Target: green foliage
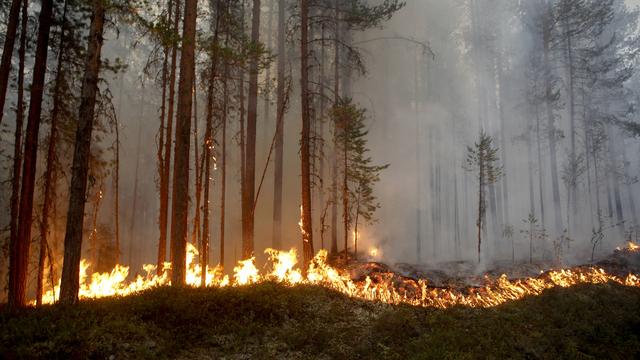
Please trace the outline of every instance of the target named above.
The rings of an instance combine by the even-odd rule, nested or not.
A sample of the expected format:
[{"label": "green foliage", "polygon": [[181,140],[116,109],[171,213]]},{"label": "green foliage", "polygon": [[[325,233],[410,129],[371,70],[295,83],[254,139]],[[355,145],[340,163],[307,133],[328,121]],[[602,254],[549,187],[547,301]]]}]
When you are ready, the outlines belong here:
[{"label": "green foliage", "polygon": [[472,146],[467,146],[467,156],[464,168],[465,170],[478,173],[478,178],[482,186],[494,184],[502,175],[502,167],[497,164],[499,160],[498,153],[499,149],[493,146],[493,138],[481,130],[479,141]]},{"label": "green foliage", "polygon": [[336,144],[343,155],[341,161],[346,169],[346,174],[349,190],[349,202],[352,206],[352,216],[362,217],[365,221],[370,222],[374,221],[374,213],[380,206],[374,194],[374,186],[380,179],[380,173],[390,165],[375,165],[368,154],[367,141],[368,130],[366,130],[366,110],[355,105],[349,98],[332,107],[330,116],[337,125]]},{"label": "green foliage", "polygon": [[256,286],[223,289],[159,288],[126,298],[86,301],[74,307],[46,306],[40,309],[28,309],[12,314],[0,310],[0,358],[55,359],[83,358],[150,359],[251,358],[343,359],[472,358],[604,358],[627,359],[640,357],[640,338],[637,333],[640,316],[636,306],[640,300],[640,289],[607,284],[550,289],[539,296],[530,297],[492,309],[473,309],[461,307],[444,310],[385,305],[355,300],[320,287],[301,286],[290,288],[282,285],[266,283]]}]

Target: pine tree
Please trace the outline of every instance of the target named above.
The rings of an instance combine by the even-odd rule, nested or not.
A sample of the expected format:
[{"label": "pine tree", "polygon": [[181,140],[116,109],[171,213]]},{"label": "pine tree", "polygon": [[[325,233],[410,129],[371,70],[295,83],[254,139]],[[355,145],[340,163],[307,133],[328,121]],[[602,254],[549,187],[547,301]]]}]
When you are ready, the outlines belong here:
[{"label": "pine tree", "polygon": [[481,262],[482,233],[485,229],[486,217],[486,188],[490,185],[496,183],[502,175],[502,168],[498,164],[499,159],[497,154],[499,149],[493,146],[493,138],[482,131],[480,134],[479,141],[475,143],[473,147],[467,146],[467,154],[466,161],[464,166],[465,170],[476,174],[478,185],[478,206],[476,226],[477,226],[477,236],[478,242],[477,246],[478,262]]}]

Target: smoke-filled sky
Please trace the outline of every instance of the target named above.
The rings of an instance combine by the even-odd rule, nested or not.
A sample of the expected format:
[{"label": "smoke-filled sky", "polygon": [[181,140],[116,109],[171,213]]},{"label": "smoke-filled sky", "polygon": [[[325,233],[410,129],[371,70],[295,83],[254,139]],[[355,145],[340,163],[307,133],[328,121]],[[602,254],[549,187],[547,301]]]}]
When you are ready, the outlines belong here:
[{"label": "smoke-filled sky", "polygon": [[[534,116],[526,110],[526,58],[534,45],[527,28],[514,13],[512,2],[499,12],[483,7],[476,13],[483,30],[500,39],[469,40],[472,28],[471,13],[466,1],[413,0],[380,28],[354,34],[354,44],[361,49],[367,68],[366,75],[354,77],[353,99],[367,109],[371,155],[376,164],[390,164],[375,189],[380,205],[375,224],[361,224],[360,249],[378,247],[388,261],[427,262],[472,259],[475,253],[476,239],[477,180],[463,168],[467,146],[475,142],[481,125],[495,139],[500,158],[507,157],[505,164],[509,199],[507,206],[502,206],[503,184],[497,185],[497,216],[488,211],[489,230],[484,249],[491,259],[502,260],[528,257],[527,226],[524,222],[530,211],[528,152],[524,136],[532,131],[528,124]],[[154,260],[157,235],[157,194],[155,186],[155,144],[151,146],[157,130],[158,90],[151,85],[144,89],[139,86],[139,68],[129,71],[121,105],[124,159],[122,177],[124,258],[128,259],[127,242],[132,238],[142,239],[133,247],[133,261],[150,263]],[[300,167],[297,148],[300,125],[298,92],[294,92],[291,109],[285,121],[284,247],[299,246]],[[231,137],[229,161],[232,167],[228,180],[227,248],[229,264],[240,257],[239,175],[237,165],[239,150]],[[271,245],[273,184],[273,163],[267,170],[256,212],[256,252]],[[535,215],[548,233],[546,239],[535,247],[540,257],[551,257],[553,238],[560,236],[561,231],[551,230],[551,197],[548,166],[548,143],[542,145],[543,195],[537,185],[533,195],[548,205],[545,218]],[[269,119],[264,118],[264,103],[259,105],[257,173],[259,183],[273,133],[275,105],[271,102]],[[503,54],[504,65],[502,103],[490,93],[499,88],[491,65],[475,66],[473,56],[491,56],[491,48]],[[582,215],[575,227],[575,257],[585,257],[589,254],[592,214]],[[135,205],[136,213],[132,215],[135,167],[138,135],[144,143],[140,150],[138,192]],[[604,245],[611,247],[622,241],[622,230],[608,229]],[[566,159],[568,142],[562,139],[558,146],[559,167]],[[567,132],[566,109],[558,109],[558,127]],[[314,217],[318,222],[322,207],[314,196]],[[119,51],[117,42],[107,42],[107,53]],[[143,51],[132,51],[128,55],[141,62]],[[319,223],[315,226],[316,249],[320,246]],[[566,206],[565,187],[561,185],[561,208]],[[213,198],[214,218],[218,217],[217,196]],[[511,239],[502,235],[506,225],[512,230]],[[263,7],[263,24],[267,23],[269,9]],[[216,255],[218,246],[214,235],[211,252]],[[579,193],[587,193],[586,182],[581,182]],[[637,144],[627,138],[630,149],[637,149]],[[205,100],[202,95],[197,97],[201,110]],[[480,116],[482,100],[489,105]],[[420,255],[418,259],[418,228],[420,233]],[[214,220],[212,234],[217,234],[217,224]],[[539,171],[537,162],[533,171],[536,178]],[[327,233],[324,240],[326,247],[331,236]],[[417,43],[428,43],[428,51]],[[220,179],[214,174],[214,188]],[[237,131],[237,125],[233,124],[230,133]],[[331,134],[326,124],[325,136]],[[121,95],[112,89],[117,99]],[[628,156],[638,151],[630,150]]]}]

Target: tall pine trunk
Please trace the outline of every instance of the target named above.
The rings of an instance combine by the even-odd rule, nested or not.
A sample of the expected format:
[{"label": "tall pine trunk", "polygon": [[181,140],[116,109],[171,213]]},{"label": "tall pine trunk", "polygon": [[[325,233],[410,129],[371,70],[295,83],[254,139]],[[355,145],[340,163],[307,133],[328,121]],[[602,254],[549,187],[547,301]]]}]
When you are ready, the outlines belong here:
[{"label": "tall pine trunk", "polygon": [[52,20],[53,0],[43,0],[39,20],[39,26],[30,96],[30,102],[25,141],[25,146],[22,173],[18,227],[16,241],[10,245],[10,266],[8,302],[10,307],[24,306],[26,301],[25,295],[31,233],[33,202],[38,145],[38,136],[41,118],[42,103],[45,81],[48,47]]},{"label": "tall pine trunk", "polygon": [[189,155],[192,106],[192,86],[195,74],[195,55],[197,0],[185,0],[184,18],[183,23],[182,50],[180,62],[180,77],[178,91],[178,106],[176,126],[173,181],[174,186],[172,196],[171,233],[172,257],[172,282],[174,286],[184,285],[186,273],[186,243],[188,219]]},{"label": "tall pine trunk", "polygon": [[310,106],[309,79],[309,40],[308,36],[309,24],[309,0],[300,0],[301,24],[301,95],[302,117],[302,129],[300,145],[301,162],[302,202],[302,230],[304,269],[305,271],[313,257],[313,238],[312,225],[311,202],[310,133]]},{"label": "tall pine trunk", "polygon": [[94,0],[87,50],[87,56],[85,66],[75,143],[70,190],[70,196],[64,245],[64,257],[60,295],[60,302],[64,304],[73,304],[78,301],[79,277],[86,189],[89,166],[90,149],[100,68],[101,50],[103,42],[103,31],[105,12],[103,0]]},{"label": "tall pine trunk", "polygon": [[[24,75],[27,29],[27,24],[28,20],[27,13],[27,1],[23,1],[22,12],[21,34],[20,41],[18,78],[17,91],[16,122],[14,140],[14,151],[12,181],[12,187],[10,215],[10,244],[17,244],[17,239],[18,218],[20,195],[20,171],[22,163],[22,141],[25,105],[24,104]],[[2,110],[0,107],[0,114]]]},{"label": "tall pine trunk", "polygon": [[[163,173],[160,184],[160,219],[159,223],[160,229],[160,236],[159,240],[157,266],[159,275],[163,273],[166,256],[169,204],[171,157],[172,144],[173,140],[173,124],[175,97],[176,66],[177,60],[178,44],[174,42],[171,47],[171,62],[169,76],[169,90],[168,105],[166,121],[167,125],[166,130],[166,137],[164,145],[164,153],[162,169]],[[175,0],[175,11],[172,18],[172,0],[169,4],[169,19],[173,21],[173,32],[177,35],[179,30],[180,10],[181,3],[180,0]],[[173,262],[172,252],[169,258]],[[170,252],[173,250],[171,246]]]},{"label": "tall pine trunk", "polygon": [[53,94],[53,107],[51,114],[49,142],[47,148],[47,152],[46,167],[44,175],[44,196],[42,208],[40,227],[40,251],[38,261],[38,268],[36,288],[36,301],[37,305],[41,305],[44,281],[45,255],[45,251],[48,247],[49,225],[50,214],[53,205],[55,186],[54,176],[55,168],[58,125],[58,119],[60,115],[60,105],[62,95],[63,71],[62,67],[65,60],[64,56],[66,51],[65,39],[67,3],[65,0],[61,28],[61,33],[58,48],[58,55],[56,73]]},{"label": "tall pine trunk", "polygon": [[285,44],[286,29],[285,8],[285,0],[278,0],[278,27],[277,50],[278,54],[277,63],[277,108],[276,129],[275,152],[274,175],[274,195],[272,245],[273,249],[280,249],[282,237],[282,204],[283,182],[284,128],[285,104],[285,65],[286,61]]},{"label": "tall pine trunk", "polygon": [[547,115],[547,121],[549,148],[552,188],[554,211],[554,219],[555,231],[558,233],[563,231],[561,203],[560,196],[557,157],[557,150],[555,124],[555,118],[553,112],[553,103],[552,105],[553,92],[551,78],[551,64],[550,57],[551,35],[552,26],[551,21],[553,16],[549,0],[546,0],[548,8],[543,25],[543,54],[545,74],[544,82],[545,84],[545,104]]},{"label": "tall pine trunk", "polygon": [[[330,253],[334,255],[338,253],[338,152],[337,135],[338,131],[337,122],[334,120],[333,129],[334,134],[333,143],[333,148],[331,161],[332,165],[331,174],[331,242]],[[339,0],[334,0],[334,22],[334,86],[334,107],[338,104],[340,99],[339,95],[340,85],[340,23]]]},{"label": "tall pine trunk", "polygon": [[135,240],[135,236],[136,222],[139,216],[137,211],[138,207],[138,196],[139,178],[140,158],[142,134],[142,122],[145,115],[144,111],[145,105],[145,95],[144,88],[142,88],[142,96],[140,106],[140,113],[138,123],[136,147],[134,175],[134,184],[133,188],[129,234],[128,261],[130,267],[133,267],[134,263],[134,256],[133,252]]},{"label": "tall pine trunk", "polygon": [[[230,74],[229,71],[229,65],[225,60],[223,85],[222,134],[222,143],[221,158],[222,166],[221,170],[220,203],[220,250],[219,248],[220,254],[219,262],[224,272],[225,258],[225,224],[226,188],[227,166],[227,116],[229,109],[228,102],[229,104],[228,79]],[[227,42],[229,35],[227,32],[225,43]]]},{"label": "tall pine trunk", "polygon": [[[255,190],[255,171],[256,149],[256,141],[258,81],[258,68],[259,54],[255,53],[251,57],[249,65],[249,86],[246,137],[244,189],[242,195],[242,255],[243,259],[247,259],[254,255],[254,212]],[[255,45],[259,44],[260,24],[260,0],[253,0],[252,15],[251,42]]]},{"label": "tall pine trunk", "polygon": [[10,10],[9,8],[8,20],[4,42],[2,57],[0,64],[0,124],[2,123],[3,113],[7,90],[8,86],[9,76],[13,54],[18,23],[20,18],[19,14],[20,12],[21,4],[27,0],[12,0]]}]

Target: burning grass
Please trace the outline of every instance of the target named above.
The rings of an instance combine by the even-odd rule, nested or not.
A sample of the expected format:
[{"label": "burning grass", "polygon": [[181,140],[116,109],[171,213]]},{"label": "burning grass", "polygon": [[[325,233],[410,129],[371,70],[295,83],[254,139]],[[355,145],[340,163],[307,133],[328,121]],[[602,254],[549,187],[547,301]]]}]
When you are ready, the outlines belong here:
[{"label": "burning grass", "polygon": [[39,309],[29,308],[15,314],[0,312],[0,358],[16,359],[97,358],[136,359],[141,358],[194,359],[223,357],[233,359],[256,358],[345,358],[505,358],[637,358],[640,354],[640,289],[609,282],[601,284],[583,284],[568,288],[557,287],[543,291],[539,296],[531,296],[491,308],[472,308],[460,306],[444,309],[394,305],[358,300],[320,286],[303,285],[292,287],[271,281],[249,286],[204,289],[160,287],[122,298],[87,300],[74,307],[48,306]]},{"label": "burning grass", "polygon": [[[328,264],[326,250],[321,250],[310,264],[305,277],[297,266],[298,261],[295,249],[288,251],[266,250],[270,260],[270,269],[262,274],[256,267],[254,258],[242,261],[234,268],[232,277],[221,274],[218,268],[203,269],[194,261],[199,257],[196,248],[189,243],[187,255],[187,268],[186,283],[191,286],[201,286],[201,272],[206,270],[206,286],[211,287],[234,287],[273,281],[291,286],[303,284],[308,285],[320,285],[355,298],[393,304],[404,304],[427,307],[446,308],[459,305],[471,307],[492,307],[530,295],[537,295],[545,290],[556,287],[569,287],[581,284],[597,284],[612,282],[631,287],[640,287],[640,279],[635,271],[610,273],[598,266],[587,266],[547,271],[537,276],[518,279],[511,279],[504,275],[494,277],[486,276],[480,285],[457,288],[432,286],[427,279],[414,279],[401,276],[381,264],[373,263],[357,264],[364,269],[372,270],[367,275],[356,278],[343,269],[335,268]],[[118,265],[109,273],[87,275],[88,266],[83,260],[80,277],[80,298],[96,298],[131,295],[143,290],[170,284],[166,271],[162,276],[155,275],[155,266],[145,265],[146,276],[137,276],[133,281],[127,282],[128,268]],[[633,257],[640,257],[640,249],[631,243],[623,249],[618,249],[611,259]],[[43,298],[43,303],[53,303],[58,296],[59,286],[48,290]]]}]

